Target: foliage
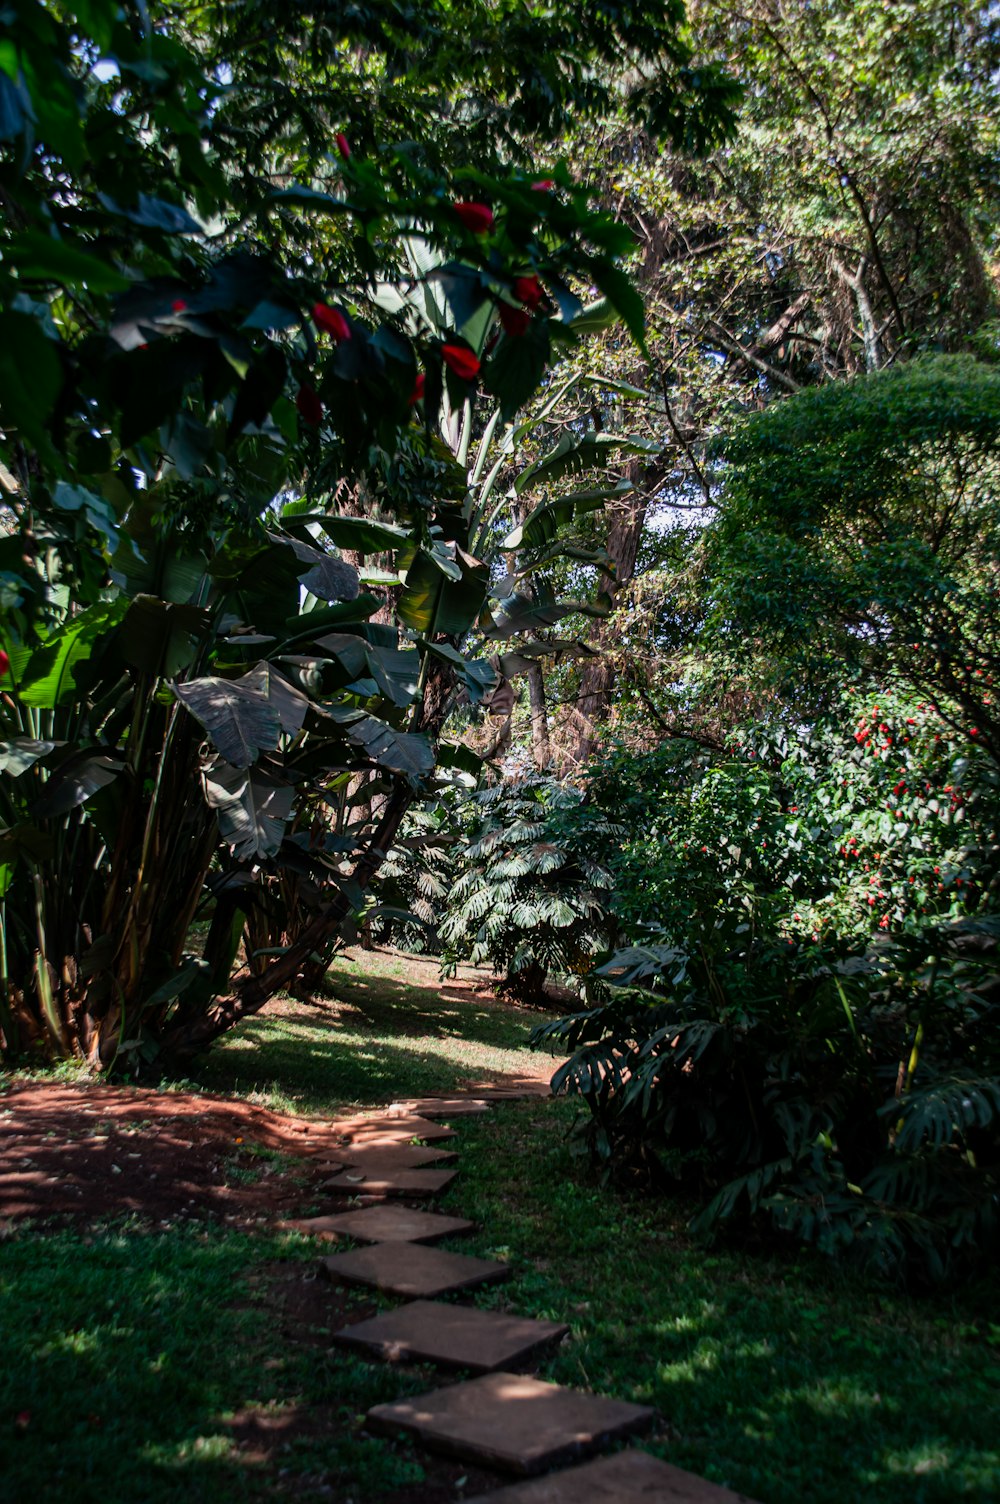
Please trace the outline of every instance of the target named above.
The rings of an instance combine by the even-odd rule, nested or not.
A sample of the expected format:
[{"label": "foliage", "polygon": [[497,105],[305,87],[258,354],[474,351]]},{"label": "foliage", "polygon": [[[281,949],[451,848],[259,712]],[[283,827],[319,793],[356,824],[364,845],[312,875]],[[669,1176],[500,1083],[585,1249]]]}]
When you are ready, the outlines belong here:
[{"label": "foliage", "polygon": [[669,743],[644,758],[618,753],[598,772],[591,795],[621,821],[629,835],[610,859],[622,936],[633,942],[597,971],[621,992],[600,1007],[563,1019],[536,1035],[576,1052],[554,1082],[583,1096],[591,1114],[588,1142],[601,1161],[697,1189],[705,1200],[701,1229],[756,1212],[822,1248],[892,1268],[924,1267],[937,1277],[952,1274],[996,1245],[1000,1139],[1000,1060],[997,1056],[996,885],[999,805],[994,767],[981,752],[970,755],[937,714],[884,698],[856,719],[857,703],[843,706],[838,728],[741,737],[741,760]]},{"label": "foliage", "polygon": [[[135,1069],[162,1051],[189,1055],[322,959],[355,914],[410,802],[434,766],[437,737],[459,693],[483,697],[498,671],[462,650],[473,625],[498,642],[566,613],[552,593],[526,597],[521,581],[558,547],[559,516],[506,580],[491,580],[474,496],[488,449],[483,430],[517,446],[509,421],[568,343],[582,306],[570,284],[597,285],[641,339],[641,308],[616,262],[630,240],[557,165],[551,178],[429,165],[405,145],[302,147],[290,172],[280,110],[291,79],[270,74],[274,112],[263,109],[259,57],[211,59],[196,14],[99,2],[79,18],[37,2],[19,8],[7,42],[0,183],[6,199],[1,285],[4,536],[0,540],[3,629],[4,828],[1,847],[4,1053],[37,1048]],[[262,177],[249,175],[238,120],[258,125]],[[605,18],[607,46],[627,46],[639,10]],[[212,915],[202,955],[186,949],[192,916]],[[518,520],[493,505],[486,534],[501,540]],[[273,37],[281,57],[298,46],[293,17]],[[562,448],[557,459],[566,474],[584,467]]]},{"label": "foliage", "polygon": [[550,778],[540,777],[500,783],[471,795],[468,807],[469,830],[454,855],[455,876],[450,889],[446,915],[439,927],[447,967],[453,970],[459,959],[491,964],[503,978],[503,989],[524,1002],[540,1003],[548,975],[583,977],[607,947],[612,927],[607,894],[612,882],[608,870],[594,854],[614,836],[614,827],[600,812],[585,806],[580,790]]},{"label": "foliage", "polygon": [[704,590],[711,603],[708,621],[718,638],[775,652],[787,676],[806,670],[828,683],[855,670],[877,684],[901,685],[944,707],[951,721],[1000,759],[1000,737],[994,689],[999,669],[995,576],[1000,565],[1000,372],[969,357],[935,357],[796,397],[744,423],[725,441],[726,495],[718,520],[707,530]]}]

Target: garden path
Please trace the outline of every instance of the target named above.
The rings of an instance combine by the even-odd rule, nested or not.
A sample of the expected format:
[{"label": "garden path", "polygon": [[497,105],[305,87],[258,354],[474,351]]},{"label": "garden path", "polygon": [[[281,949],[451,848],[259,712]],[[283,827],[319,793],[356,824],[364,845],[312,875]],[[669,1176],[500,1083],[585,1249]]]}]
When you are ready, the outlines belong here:
[{"label": "garden path", "polygon": [[[470,1504],[561,1504],[582,1499],[630,1504],[663,1500],[670,1504],[753,1504],[745,1497],[676,1468],[636,1448],[581,1463],[607,1447],[650,1430],[656,1418],[653,1409],[546,1382],[533,1376],[539,1362],[569,1331],[565,1325],[440,1299],[469,1294],[509,1278],[512,1271],[505,1264],[431,1246],[441,1239],[471,1230],[472,1224],[388,1198],[425,1201],[439,1194],[458,1172],[414,1170],[412,1148],[441,1140],[437,1119],[453,1120],[490,1110],[491,1102],[545,1092],[537,1081],[510,1089],[395,1103],[385,1111],[344,1126],[335,1152],[346,1168],[325,1186],[335,1193],[354,1190],[359,1209],[286,1224],[336,1240],[344,1237],[363,1246],[324,1257],[322,1269],[334,1284],[360,1285],[407,1303],[338,1328],[333,1342],[392,1363],[419,1362],[472,1374],[418,1396],[372,1406],[365,1418],[366,1429],[379,1435],[409,1434],[429,1450],[456,1456],[479,1467],[528,1479],[479,1497]],[[455,1153],[424,1148],[429,1162]]]}]

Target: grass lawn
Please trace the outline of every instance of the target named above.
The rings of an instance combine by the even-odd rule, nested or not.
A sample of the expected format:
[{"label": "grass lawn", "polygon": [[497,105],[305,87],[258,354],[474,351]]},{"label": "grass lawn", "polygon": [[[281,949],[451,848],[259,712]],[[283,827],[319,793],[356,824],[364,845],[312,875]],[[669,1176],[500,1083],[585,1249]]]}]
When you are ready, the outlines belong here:
[{"label": "grass lawn", "polygon": [[[474,1218],[483,1230],[454,1247],[511,1259],[516,1277],[480,1300],[571,1323],[571,1338],[542,1369],[542,1376],[655,1405],[664,1419],[649,1446],[666,1458],[769,1504],[994,1504],[1000,1496],[1000,1287],[997,1283],[921,1300],[856,1282],[814,1256],[698,1246],[685,1234],[683,1207],[599,1190],[566,1142],[573,1106],[527,1100],[460,1123],[460,1176],[441,1207]],[[207,1501],[222,1504],[291,1499],[300,1504],[460,1499],[462,1467],[443,1472],[409,1447],[362,1437],[356,1419],[371,1403],[428,1387],[431,1376],[365,1363],[328,1348],[323,1313],[348,1298],[308,1278],[319,1246],[295,1235],[180,1222],[156,1229],[136,1220],[79,1231],[18,1230],[0,1242],[0,1499],[5,1504]],[[537,1016],[425,980],[403,959],[359,954],[357,962],[339,962],[334,981],[340,1001],[316,1009],[290,1001],[241,1027],[209,1057],[197,1080],[206,1090],[239,1092],[278,1109],[317,1113],[539,1069],[524,1044]],[[259,1430],[297,1421],[275,1460],[263,1466],[245,1417]]]},{"label": "grass lawn", "polygon": [[914,1298],[861,1283],[814,1255],[704,1248],[685,1233],[683,1207],[631,1194],[608,1194],[590,1182],[556,1125],[571,1125],[576,1111],[568,1102],[499,1105],[489,1118],[470,1120],[461,1127],[462,1174],[447,1201],[484,1230],[463,1244],[472,1252],[513,1259],[520,1275],[489,1298],[495,1303],[571,1324],[571,1337],[546,1369],[546,1377],[655,1406],[666,1422],[649,1448],[666,1459],[768,1504],[986,1504],[1000,1499],[1000,1284],[997,1280],[950,1296]]},{"label": "grass lawn", "polygon": [[463,967],[454,981],[439,981],[436,961],[388,952],[358,950],[337,959],[329,974],[330,997],[315,1004],[280,999],[224,1037],[191,1075],[203,1090],[240,1095],[280,1112],[315,1114],[383,1104],[396,1097],[417,1096],[522,1075],[538,1076],[555,1067],[556,1058],[528,1049],[529,1034],[547,1015],[484,996],[485,974]]}]

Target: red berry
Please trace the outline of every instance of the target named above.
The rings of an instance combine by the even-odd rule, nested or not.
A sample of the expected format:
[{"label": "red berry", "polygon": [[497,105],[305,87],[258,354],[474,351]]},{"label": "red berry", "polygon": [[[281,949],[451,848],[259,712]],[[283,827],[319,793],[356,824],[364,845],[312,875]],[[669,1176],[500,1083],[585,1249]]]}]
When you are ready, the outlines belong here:
[{"label": "red berry", "polygon": [[172,302],[171,307],[173,312],[178,313],[186,311],[188,306],[185,300],[178,298]]}]

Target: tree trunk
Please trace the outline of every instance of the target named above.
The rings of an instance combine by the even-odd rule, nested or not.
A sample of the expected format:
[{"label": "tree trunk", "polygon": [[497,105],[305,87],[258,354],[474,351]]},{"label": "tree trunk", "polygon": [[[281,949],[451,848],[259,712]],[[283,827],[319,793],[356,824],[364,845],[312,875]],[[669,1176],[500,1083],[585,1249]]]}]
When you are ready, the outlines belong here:
[{"label": "tree trunk", "polygon": [[527,681],[531,722],[532,753],[536,769],[540,772],[545,771],[550,765],[552,758],[543,670],[540,661],[534,660],[524,674]]},{"label": "tree trunk", "polygon": [[[571,768],[577,768],[583,765],[592,753],[611,708],[616,669],[604,651],[585,662],[580,677],[580,685],[572,717],[575,741],[565,755]],[[613,569],[607,588],[613,606],[623,588],[633,580],[639,545],[648,510],[648,500],[644,494],[639,500],[622,503],[608,537],[607,550]],[[612,634],[608,623],[601,623],[595,646],[602,650]]]}]

